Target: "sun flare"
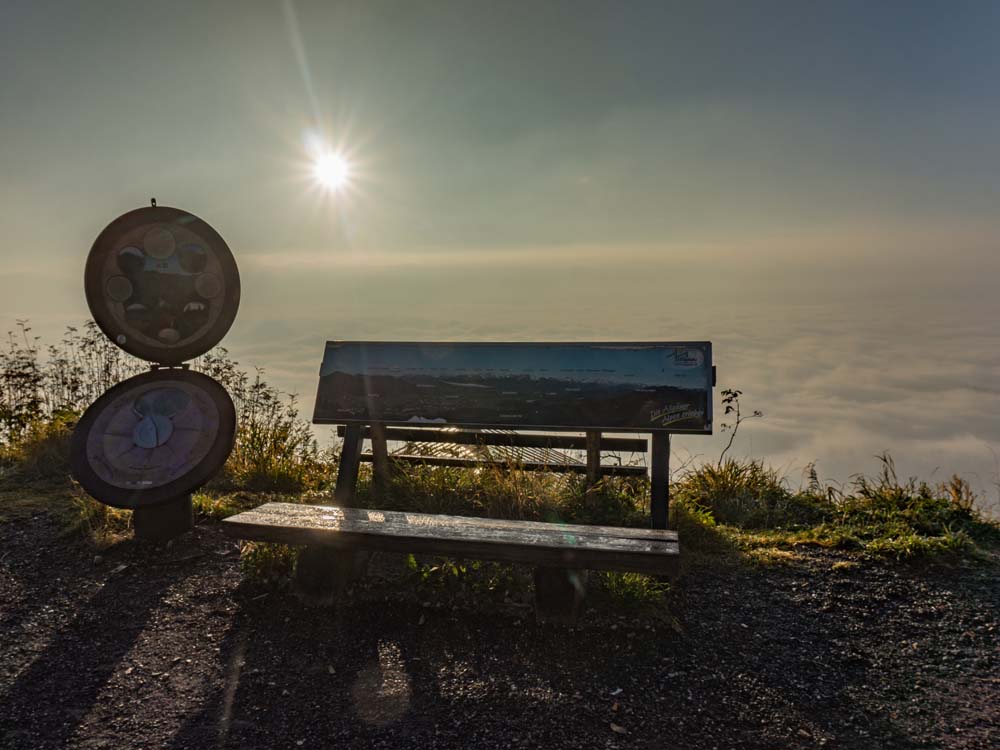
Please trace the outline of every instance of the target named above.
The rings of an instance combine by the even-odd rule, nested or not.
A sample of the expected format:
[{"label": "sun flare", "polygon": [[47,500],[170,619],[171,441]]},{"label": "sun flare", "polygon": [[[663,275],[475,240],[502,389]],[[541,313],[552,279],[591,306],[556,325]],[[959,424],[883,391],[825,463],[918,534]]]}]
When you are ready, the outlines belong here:
[{"label": "sun flare", "polygon": [[320,185],[331,191],[339,191],[348,185],[351,174],[350,164],[342,154],[333,152],[320,155],[315,161],[313,169],[315,178]]}]

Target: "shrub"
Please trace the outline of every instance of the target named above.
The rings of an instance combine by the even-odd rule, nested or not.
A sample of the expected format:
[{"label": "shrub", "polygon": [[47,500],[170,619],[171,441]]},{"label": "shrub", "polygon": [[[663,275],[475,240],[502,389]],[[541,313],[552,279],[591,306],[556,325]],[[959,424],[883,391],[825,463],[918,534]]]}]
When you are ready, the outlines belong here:
[{"label": "shrub", "polygon": [[[68,475],[69,438],[78,416],[111,386],[145,370],[149,365],[123,352],[105,337],[93,321],[88,321],[80,328],[68,327],[60,343],[43,349],[26,321],[18,321],[16,331],[9,332],[6,349],[0,350],[0,480],[65,479]],[[282,393],[266,382],[260,369],[251,378],[223,348],[217,348],[192,363],[192,367],[215,378],[230,392],[237,410],[236,446],[215,484],[219,489],[296,492],[323,488],[331,475],[329,453],[320,450],[308,423],[300,418],[295,397]]]},{"label": "shrub", "polygon": [[0,481],[33,482],[40,482],[64,479],[69,473],[70,438],[78,416],[73,412],[59,412],[46,419],[37,419],[29,423],[21,430],[18,441],[0,445]]}]

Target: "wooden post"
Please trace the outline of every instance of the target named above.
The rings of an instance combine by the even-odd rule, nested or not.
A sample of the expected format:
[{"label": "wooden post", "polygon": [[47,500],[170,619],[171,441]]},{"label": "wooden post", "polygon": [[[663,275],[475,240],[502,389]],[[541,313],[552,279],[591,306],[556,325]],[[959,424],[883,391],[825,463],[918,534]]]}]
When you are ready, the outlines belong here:
[{"label": "wooden post", "polygon": [[597,485],[601,477],[601,431],[586,431],[586,443],[587,491],[591,490]]},{"label": "wooden post", "polygon": [[665,432],[653,432],[652,437],[650,460],[651,509],[651,524],[653,529],[667,529],[669,502],[669,469],[670,447],[670,434]]},{"label": "wooden post", "polygon": [[385,427],[383,423],[372,423],[370,427],[370,436],[372,447],[373,478],[376,489],[379,494],[384,493],[387,488],[391,470],[389,460]]},{"label": "wooden post", "polygon": [[342,505],[349,505],[354,501],[362,443],[362,429],[360,425],[346,425],[344,439],[334,496],[335,501]]},{"label": "wooden post", "polygon": [[191,494],[187,494],[156,505],[136,508],[132,515],[135,538],[153,541],[167,541],[193,529],[193,507]]}]

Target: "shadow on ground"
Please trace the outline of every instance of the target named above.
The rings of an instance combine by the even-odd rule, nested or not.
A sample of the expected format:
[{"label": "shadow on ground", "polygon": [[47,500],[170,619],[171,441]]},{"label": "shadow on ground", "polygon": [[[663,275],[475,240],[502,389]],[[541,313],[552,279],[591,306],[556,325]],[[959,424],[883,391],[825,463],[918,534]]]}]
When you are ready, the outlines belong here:
[{"label": "shadow on ground", "polygon": [[[307,609],[286,593],[241,586],[237,555],[214,527],[202,527],[193,538],[167,551],[120,545],[101,564],[92,564],[83,548],[52,557],[50,565],[95,582],[93,595],[50,601],[47,606],[65,611],[25,665],[0,684],[0,746],[13,748],[82,747],[526,747],[753,748],[830,746],[852,748],[983,747],[998,726],[995,641],[998,595],[995,567],[928,571],[852,561],[838,554],[813,550],[766,568],[707,558],[689,567],[673,601],[680,628],[603,613],[575,630],[537,625],[519,610],[490,605],[457,607],[445,594],[428,605],[382,587],[362,588],[337,609]],[[30,590],[43,579],[9,557],[3,570],[20,593],[4,605],[31,607]],[[6,629],[19,615],[4,609],[2,660],[11,652]],[[35,632],[18,625],[19,638]]]}]

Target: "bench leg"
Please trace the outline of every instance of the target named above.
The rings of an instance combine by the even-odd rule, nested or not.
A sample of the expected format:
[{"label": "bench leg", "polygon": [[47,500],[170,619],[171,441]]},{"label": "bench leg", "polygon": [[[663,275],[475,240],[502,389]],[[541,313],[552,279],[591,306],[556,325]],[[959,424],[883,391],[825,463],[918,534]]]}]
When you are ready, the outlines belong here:
[{"label": "bench leg", "polygon": [[537,567],[534,572],[536,617],[539,622],[546,622],[571,625],[575,623],[584,599],[588,572],[586,570],[548,567]]},{"label": "bench leg", "polygon": [[670,433],[653,432],[650,459],[651,517],[651,526],[655,529],[666,529],[667,525],[669,506],[669,485]]},{"label": "bench leg", "polygon": [[363,577],[370,553],[356,549],[324,546],[308,546],[301,551],[296,563],[294,579],[294,592],[305,603],[321,606],[327,606],[333,603],[344,591],[349,584]]},{"label": "bench leg", "polygon": [[385,493],[391,477],[391,469],[386,437],[385,426],[379,423],[372,423],[370,427],[370,437],[372,446],[373,478],[376,490],[380,495]]},{"label": "bench leg", "polygon": [[362,428],[357,425],[348,425],[345,430],[341,455],[334,495],[335,500],[339,505],[352,506],[355,495],[362,444]]}]

